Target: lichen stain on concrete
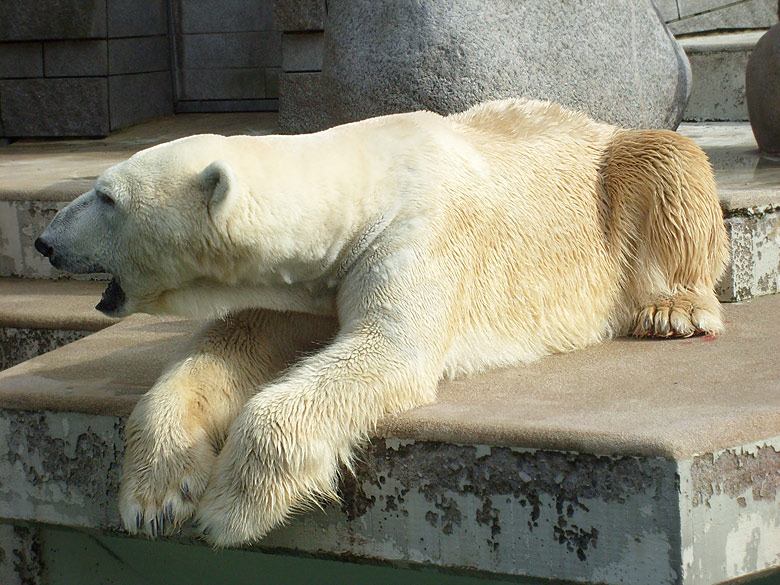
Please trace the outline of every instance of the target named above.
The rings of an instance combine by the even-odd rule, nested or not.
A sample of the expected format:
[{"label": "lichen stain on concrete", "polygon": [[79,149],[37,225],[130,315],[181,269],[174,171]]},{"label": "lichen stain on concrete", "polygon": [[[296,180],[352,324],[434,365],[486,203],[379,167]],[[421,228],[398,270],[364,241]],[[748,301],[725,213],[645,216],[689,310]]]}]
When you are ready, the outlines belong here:
[{"label": "lichen stain on concrete", "polygon": [[14,525],[13,530],[15,543],[17,546],[13,548],[11,557],[13,562],[14,574],[17,578],[20,585],[41,585],[43,582],[43,566],[41,560],[40,542],[38,536],[38,531],[24,526]]},{"label": "lichen stain on concrete", "polygon": [[8,368],[87,336],[93,332],[85,331],[31,329],[6,327],[0,329],[0,370]]},{"label": "lichen stain on concrete", "polygon": [[374,439],[356,467],[356,476],[341,482],[342,509],[350,522],[365,514],[377,504],[375,496],[368,497],[362,486],[372,485],[381,491],[382,479],[393,479],[402,488],[394,497],[402,504],[402,496],[411,490],[419,491],[432,506],[425,516],[427,522],[440,528],[444,534],[449,534],[465,520],[458,506],[459,496],[473,495],[483,503],[472,520],[491,529],[489,543],[494,549],[498,546],[497,537],[502,531],[498,508],[493,505],[494,498],[507,497],[514,499],[518,508],[527,510],[528,531],[537,529],[543,501],[554,501],[558,518],[552,529],[556,540],[584,561],[588,549],[597,545],[599,534],[595,527],[579,526],[569,523],[576,510],[589,511],[584,501],[595,500],[607,503],[624,503],[634,495],[642,493],[656,499],[660,498],[664,473],[660,467],[649,465],[634,457],[612,457],[539,450],[519,450],[503,447],[492,447],[489,457],[479,452],[477,447],[431,442],[414,442],[391,448],[384,439]]},{"label": "lichen stain on concrete", "polygon": [[720,299],[726,301],[737,301],[749,299],[757,295],[770,294],[780,291],[780,216],[777,209],[769,209],[757,213],[749,212],[730,215],[726,221],[731,247],[731,257],[730,268],[717,288]]},{"label": "lichen stain on concrete", "polygon": [[717,455],[707,454],[695,457],[691,467],[691,477],[693,493],[692,503],[694,507],[701,505],[710,507],[710,500],[713,496],[723,494],[737,501],[740,506],[744,505],[738,501],[746,490],[750,489],[754,501],[775,501],[780,487],[780,453],[771,446],[763,446],[749,452],[741,450],[727,450]]},{"label": "lichen stain on concrete", "polygon": [[73,442],[51,436],[46,414],[21,411],[16,411],[9,421],[9,463],[22,465],[29,484],[43,488],[53,482],[65,487],[63,493],[76,494],[91,501],[105,501],[106,496],[113,499],[116,495],[116,486],[118,478],[118,454],[115,446],[107,443],[105,439],[90,430],[79,433]]}]

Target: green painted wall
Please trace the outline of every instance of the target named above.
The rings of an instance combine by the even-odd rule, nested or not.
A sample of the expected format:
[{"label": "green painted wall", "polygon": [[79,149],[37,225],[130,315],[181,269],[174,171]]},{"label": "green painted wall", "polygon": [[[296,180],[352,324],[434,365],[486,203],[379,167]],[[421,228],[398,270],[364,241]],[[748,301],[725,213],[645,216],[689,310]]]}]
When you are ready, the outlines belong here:
[{"label": "green painted wall", "polygon": [[509,581],[499,581],[445,574],[438,572],[354,564],[342,562],[235,550],[215,551],[204,546],[191,546],[172,543],[83,533],[63,529],[43,528],[41,535],[41,555],[44,567],[44,585],[53,585],[298,585],[310,583],[320,585],[511,585]]}]

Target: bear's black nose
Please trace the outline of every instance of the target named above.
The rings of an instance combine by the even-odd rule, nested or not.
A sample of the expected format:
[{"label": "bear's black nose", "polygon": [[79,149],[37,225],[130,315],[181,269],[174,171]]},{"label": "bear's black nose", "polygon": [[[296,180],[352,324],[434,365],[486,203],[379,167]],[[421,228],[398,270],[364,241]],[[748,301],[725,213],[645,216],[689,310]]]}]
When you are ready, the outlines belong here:
[{"label": "bear's black nose", "polygon": [[34,247],[38,251],[47,258],[51,256],[53,252],[53,248],[46,242],[39,237],[35,240]]}]

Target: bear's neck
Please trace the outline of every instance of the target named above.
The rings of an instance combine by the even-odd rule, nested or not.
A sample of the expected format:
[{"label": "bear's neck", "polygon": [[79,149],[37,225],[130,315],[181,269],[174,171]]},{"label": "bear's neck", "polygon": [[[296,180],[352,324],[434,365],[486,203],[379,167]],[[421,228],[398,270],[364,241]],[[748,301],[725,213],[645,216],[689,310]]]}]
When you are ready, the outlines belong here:
[{"label": "bear's neck", "polygon": [[417,169],[421,164],[409,152],[408,141],[404,139],[409,130],[391,116],[382,124],[359,125],[359,131],[344,132],[342,127],[311,135],[288,137],[279,136],[254,138],[238,137],[237,144],[246,160],[247,140],[254,140],[257,151],[245,168],[239,170],[247,186],[246,206],[240,210],[236,220],[242,227],[230,229],[252,252],[250,273],[242,281],[264,286],[284,286],[319,283],[333,288],[373,240],[393,223],[399,212],[425,185],[419,184]]}]

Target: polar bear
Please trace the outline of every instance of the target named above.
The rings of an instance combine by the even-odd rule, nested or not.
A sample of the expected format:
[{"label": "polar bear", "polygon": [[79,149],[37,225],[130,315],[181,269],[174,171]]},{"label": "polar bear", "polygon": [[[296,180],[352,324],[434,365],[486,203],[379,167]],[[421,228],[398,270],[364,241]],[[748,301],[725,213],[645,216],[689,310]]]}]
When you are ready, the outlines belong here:
[{"label": "polar bear", "polygon": [[210,542],[221,547],[255,541],[299,510],[336,494],[339,474],[349,466],[355,446],[367,438],[382,417],[434,401],[440,378],[531,361],[544,355],[581,348],[618,335],[669,337],[721,331],[720,307],[713,290],[727,255],[727,242],[713,176],[706,156],[693,142],[673,132],[619,129],[549,103],[516,99],[486,103],[447,118],[428,112],[389,115],[301,136],[195,136],[148,148],[102,174],[93,188],[59,212],[35,245],[56,267],[73,272],[106,271],[114,276],[96,308],[113,317],[141,311],[212,319],[141,400],[127,422],[120,504],[122,522],[131,533],[168,534],[194,516]]}]

